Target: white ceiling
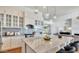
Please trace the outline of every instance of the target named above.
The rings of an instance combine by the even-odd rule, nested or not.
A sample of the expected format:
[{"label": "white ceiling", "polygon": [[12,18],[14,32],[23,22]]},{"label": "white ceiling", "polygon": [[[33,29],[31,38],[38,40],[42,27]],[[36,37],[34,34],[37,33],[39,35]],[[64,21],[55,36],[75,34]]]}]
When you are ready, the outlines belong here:
[{"label": "white ceiling", "polygon": [[[79,8],[79,6],[45,6],[48,8],[48,12],[51,16],[51,17],[55,14],[57,15],[55,16],[60,16],[64,15],[68,13],[72,10],[77,9],[75,8]],[[32,9],[35,10],[37,9],[41,12],[47,12],[47,9],[42,6],[27,6],[27,7]],[[55,11],[56,11],[56,12],[55,13]]]}]

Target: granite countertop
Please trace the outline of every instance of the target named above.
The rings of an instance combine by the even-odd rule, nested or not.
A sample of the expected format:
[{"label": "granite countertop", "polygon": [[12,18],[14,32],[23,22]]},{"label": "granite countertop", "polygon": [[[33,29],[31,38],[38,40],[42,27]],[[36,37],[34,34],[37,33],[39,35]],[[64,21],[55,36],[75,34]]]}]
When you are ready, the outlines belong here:
[{"label": "granite countertop", "polygon": [[49,41],[47,41],[40,37],[41,38],[38,37],[34,38],[36,37],[26,38],[22,40],[33,50],[37,53],[43,53],[44,51],[44,53],[50,50],[52,50],[52,52],[56,52],[57,51],[66,45],[64,44],[67,43],[71,41],[72,39],[72,37],[63,37],[59,39],[57,36],[53,36],[51,40]]}]

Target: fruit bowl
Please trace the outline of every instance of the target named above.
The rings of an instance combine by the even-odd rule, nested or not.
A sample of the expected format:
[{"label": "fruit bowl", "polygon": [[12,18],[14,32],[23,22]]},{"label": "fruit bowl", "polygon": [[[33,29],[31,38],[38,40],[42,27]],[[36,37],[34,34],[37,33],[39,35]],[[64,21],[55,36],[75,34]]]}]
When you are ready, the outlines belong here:
[{"label": "fruit bowl", "polygon": [[46,35],[43,39],[49,41],[51,38],[50,37]]}]

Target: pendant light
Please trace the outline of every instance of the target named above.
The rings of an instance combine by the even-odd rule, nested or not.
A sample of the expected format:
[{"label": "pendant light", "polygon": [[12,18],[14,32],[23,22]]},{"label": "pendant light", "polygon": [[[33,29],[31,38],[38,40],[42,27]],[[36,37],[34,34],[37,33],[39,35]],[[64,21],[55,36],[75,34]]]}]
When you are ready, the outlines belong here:
[{"label": "pendant light", "polygon": [[[45,19],[49,19],[50,13],[49,15],[48,9],[49,8],[45,6],[43,7],[45,12],[44,11],[43,14]],[[46,10],[47,11],[45,11],[45,10]]]},{"label": "pendant light", "polygon": [[56,5],[54,8],[54,12],[53,19],[56,19],[57,18],[56,13]]},{"label": "pendant light", "polygon": [[37,5],[34,12],[36,14],[38,14],[39,10],[38,11]]}]

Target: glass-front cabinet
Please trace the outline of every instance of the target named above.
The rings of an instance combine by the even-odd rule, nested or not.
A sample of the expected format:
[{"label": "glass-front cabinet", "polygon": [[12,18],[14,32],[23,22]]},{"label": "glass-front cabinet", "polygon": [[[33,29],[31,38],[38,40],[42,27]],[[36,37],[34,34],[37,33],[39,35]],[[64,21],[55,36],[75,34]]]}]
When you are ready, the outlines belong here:
[{"label": "glass-front cabinet", "polygon": [[3,36],[7,36],[8,34],[15,35],[20,32],[20,31],[24,24],[24,19],[22,15],[20,16],[21,15],[10,14],[4,13],[0,13],[0,19],[2,26],[1,24],[3,31],[2,32]]},{"label": "glass-front cabinet", "polygon": [[13,16],[13,27],[18,27],[18,16]]},{"label": "glass-front cabinet", "polygon": [[0,13],[0,21],[2,22],[2,26],[8,28],[6,27],[11,28],[18,28],[23,27],[24,21],[23,16],[19,16],[7,14]]},{"label": "glass-front cabinet", "polygon": [[2,23],[2,26],[4,26],[4,14],[1,13],[0,15],[0,19]]},{"label": "glass-front cabinet", "polygon": [[24,22],[23,17],[19,17],[19,27],[23,27]]},{"label": "glass-front cabinet", "polygon": [[12,19],[11,17],[13,16],[7,14],[6,17],[6,25],[7,27],[11,27],[11,26],[12,21],[11,23]]}]

